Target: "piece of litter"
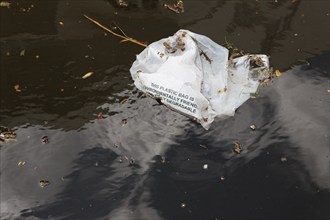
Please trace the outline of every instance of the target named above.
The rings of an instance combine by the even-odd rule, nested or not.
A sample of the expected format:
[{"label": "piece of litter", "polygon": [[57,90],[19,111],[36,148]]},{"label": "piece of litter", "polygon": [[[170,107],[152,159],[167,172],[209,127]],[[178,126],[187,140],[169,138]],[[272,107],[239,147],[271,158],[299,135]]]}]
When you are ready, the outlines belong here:
[{"label": "piece of litter", "polygon": [[64,26],[64,23],[61,21],[58,23],[62,26]]},{"label": "piece of litter", "polygon": [[181,208],[185,208],[186,206],[186,204],[185,203],[181,203]]},{"label": "piece of litter", "polygon": [[82,75],[82,79],[85,79],[93,75],[95,73],[93,72],[90,72],[86,73],[83,77]]},{"label": "piece of litter", "polygon": [[208,168],[208,164],[204,164],[203,167],[204,170],[207,170]]},{"label": "piece of litter", "polygon": [[252,125],[251,123],[250,128],[252,131],[256,130],[257,126],[253,124]]},{"label": "piece of litter", "polygon": [[99,112],[97,117],[99,118],[97,119],[103,119],[103,113],[101,112]]},{"label": "piece of litter", "polygon": [[223,177],[222,175],[220,178],[221,181],[224,181],[225,179],[224,175]]},{"label": "piece of litter", "polygon": [[43,188],[49,185],[51,183],[47,180],[42,179],[42,180],[39,181],[39,186]]},{"label": "piece of litter", "polygon": [[21,49],[20,56],[25,56],[25,50],[23,49],[22,51]]},{"label": "piece of litter", "polygon": [[[216,117],[222,119],[234,115],[237,108],[250,98],[255,98],[257,95],[257,89],[261,82],[269,81],[271,77],[268,56],[248,54],[233,58],[229,61],[229,50],[217,44],[207,37],[202,35],[196,34],[187,30],[180,30],[171,37],[160,40],[151,44],[138,55],[130,70],[131,75],[135,85],[139,89],[155,98],[158,98],[161,102],[169,107],[195,119],[207,130]],[[164,54],[161,58],[159,54]]]}]

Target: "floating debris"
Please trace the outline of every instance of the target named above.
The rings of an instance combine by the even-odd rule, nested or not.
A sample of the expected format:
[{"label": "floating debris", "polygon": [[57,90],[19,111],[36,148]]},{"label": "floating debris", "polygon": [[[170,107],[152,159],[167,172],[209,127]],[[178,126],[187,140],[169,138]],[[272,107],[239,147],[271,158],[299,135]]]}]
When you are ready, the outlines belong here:
[{"label": "floating debris", "polygon": [[104,26],[97,21],[91,18],[86,15],[84,15],[84,17],[98,26],[104,30],[105,30],[113,35],[126,40],[141,46],[146,47],[147,47],[147,44],[141,42],[134,39],[130,37],[115,33],[115,32]]},{"label": "floating debris", "polygon": [[288,159],[284,156],[281,157],[281,162],[286,162],[287,160]]},{"label": "floating debris", "polygon": [[126,125],[128,121],[126,120],[128,119],[122,119],[121,124],[122,126]]},{"label": "floating debris", "polygon": [[19,161],[17,165],[18,166],[24,166],[26,162],[24,161]]},{"label": "floating debris", "polygon": [[199,146],[205,149],[207,149],[207,147],[205,145],[201,144]]},{"label": "floating debris", "polygon": [[99,112],[97,118],[98,116],[99,121],[101,119],[103,119],[103,113],[101,112]]},{"label": "floating debris", "polygon": [[48,136],[43,136],[41,139],[42,143],[46,144],[50,142],[49,141]]},{"label": "floating debris", "polygon": [[176,2],[175,3],[170,5],[168,4],[164,4],[163,6],[168,9],[178,14],[183,13],[184,11],[184,1],[182,0],[176,0]]},{"label": "floating debris", "polygon": [[275,70],[275,74],[277,78],[278,77],[282,75],[282,74],[279,70]]},{"label": "floating debris", "polygon": [[134,157],[133,159],[132,157],[129,161],[129,164],[132,165],[135,163]]},{"label": "floating debris", "polygon": [[0,3],[0,7],[5,7],[10,8],[11,3],[10,2],[2,1]]},{"label": "floating debris", "polygon": [[119,103],[122,104],[123,104],[129,100],[126,98],[125,98]]},{"label": "floating debris", "polygon": [[208,168],[208,164],[204,164],[203,166],[203,170],[207,170]]},{"label": "floating debris", "polygon": [[36,55],[35,58],[38,59],[41,57],[38,55]]},{"label": "floating debris", "polygon": [[239,142],[234,142],[235,145],[233,151],[238,154],[240,154],[242,150],[241,145]]},{"label": "floating debris", "polygon": [[128,3],[126,0],[116,0],[117,5],[121,7],[128,7],[129,4]]},{"label": "floating debris", "polygon": [[254,98],[253,99],[258,97],[259,96],[258,92],[254,92],[256,93],[250,93],[250,98]]},{"label": "floating debris", "polygon": [[224,175],[223,177],[222,175],[220,178],[221,181],[224,181],[225,179]]},{"label": "floating debris", "polygon": [[20,56],[25,56],[25,50],[23,49],[22,51],[21,49]]},{"label": "floating debris", "polygon": [[181,203],[181,208],[185,208],[186,206],[186,204],[185,203]]},{"label": "floating debris", "polygon": [[64,23],[61,21],[58,23],[62,26],[64,26]]},{"label": "floating debris", "polygon": [[43,188],[49,185],[50,183],[50,181],[42,179],[42,180],[39,181],[40,188],[41,187]]},{"label": "floating debris", "polygon": [[98,162],[95,162],[95,166],[98,166],[99,165]]},{"label": "floating debris", "polygon": [[166,159],[165,156],[161,156],[161,163],[166,163]]},{"label": "floating debris", "polygon": [[82,75],[82,79],[85,79],[93,75],[95,73],[93,72],[90,72],[86,73],[83,77]]},{"label": "floating debris", "polygon": [[218,93],[225,93],[227,91],[227,87],[224,88],[220,89],[219,88]]},{"label": "floating debris", "polygon": [[17,83],[14,87],[15,91],[17,92],[21,92],[20,85],[18,84]]},{"label": "floating debris", "polygon": [[8,128],[6,127],[0,126],[0,140],[3,142],[7,140],[15,140],[16,136],[16,133]]},{"label": "floating debris", "polygon": [[252,124],[249,126],[252,131],[255,131],[257,128],[258,127],[254,124]]}]

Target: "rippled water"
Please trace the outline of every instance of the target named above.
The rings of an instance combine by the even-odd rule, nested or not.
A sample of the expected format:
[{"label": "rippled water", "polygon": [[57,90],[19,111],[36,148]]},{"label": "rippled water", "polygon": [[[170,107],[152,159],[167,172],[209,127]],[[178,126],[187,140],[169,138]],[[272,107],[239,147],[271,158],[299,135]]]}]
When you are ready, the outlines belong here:
[{"label": "rippled water", "polygon": [[[75,1],[54,0],[40,1],[11,0],[11,8],[0,7],[1,19],[0,45],[1,51],[1,96],[0,125],[13,129],[17,134],[16,140],[0,143],[1,161],[0,203],[1,219],[207,219],[329,219],[329,81],[329,13],[330,3],[326,1],[289,0],[267,1],[197,1],[185,1],[185,13],[178,15],[163,8],[158,0],[131,0],[129,8],[119,8],[113,0]],[[109,27],[116,23],[130,36],[149,43],[171,35],[179,29],[184,28],[210,37],[221,45],[226,40],[251,53],[263,53],[271,55],[271,64],[284,73],[270,85],[260,88],[260,96],[247,102],[238,109],[234,117],[213,123],[208,132],[192,120],[159,104],[135,89],[128,70],[136,56],[143,48],[129,43],[119,43],[119,39],[109,35],[82,17],[87,14]],[[244,149],[240,155],[232,151],[235,141],[239,141]],[[38,183],[42,178],[51,182],[47,187],[41,188]],[[87,79],[80,78],[90,70],[95,74]],[[48,136],[49,143],[41,143],[42,136]],[[253,132],[248,127],[254,123],[258,128]],[[15,84],[20,84],[21,92],[15,92]],[[99,112],[103,112],[103,119],[98,119]],[[24,56],[20,56],[21,50],[25,50]]]}]

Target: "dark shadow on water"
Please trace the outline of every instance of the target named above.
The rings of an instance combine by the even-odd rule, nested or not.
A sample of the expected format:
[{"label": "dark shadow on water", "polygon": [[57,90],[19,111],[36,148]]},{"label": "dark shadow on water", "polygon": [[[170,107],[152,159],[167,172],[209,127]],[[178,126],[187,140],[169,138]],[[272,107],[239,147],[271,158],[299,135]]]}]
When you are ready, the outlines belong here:
[{"label": "dark shadow on water", "polygon": [[[209,150],[193,148],[192,144],[198,142],[198,138],[192,136],[187,139],[180,140],[178,145],[172,146],[164,157],[171,158],[169,162],[158,167],[162,171],[153,173],[152,196],[151,203],[165,219],[326,219],[330,216],[327,203],[330,194],[328,190],[320,191],[313,183],[304,165],[297,160],[281,161],[280,158],[284,155],[298,158],[302,156],[292,143],[285,140],[267,146],[257,155],[250,157],[253,152],[248,150],[243,158],[238,155],[228,158],[223,157],[225,151],[231,151],[232,143],[218,143],[216,147],[208,142]],[[208,170],[202,170],[203,164],[208,164]]]}]

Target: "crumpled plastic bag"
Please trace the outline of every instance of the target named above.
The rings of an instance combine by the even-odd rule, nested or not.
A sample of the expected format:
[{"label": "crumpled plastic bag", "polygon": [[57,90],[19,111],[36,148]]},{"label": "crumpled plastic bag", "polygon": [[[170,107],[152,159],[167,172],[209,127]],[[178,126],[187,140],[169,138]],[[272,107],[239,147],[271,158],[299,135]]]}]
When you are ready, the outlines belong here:
[{"label": "crumpled plastic bag", "polygon": [[151,44],[138,55],[130,70],[131,75],[137,88],[161,100],[163,104],[188,116],[192,117],[197,121],[207,130],[211,123],[217,118],[222,119],[234,115],[236,109],[250,98],[250,94],[256,92],[261,80],[269,76],[269,61],[267,55],[245,55],[228,61],[228,49],[217,44],[208,37],[191,32],[187,30],[180,30],[172,36],[162,39]]}]

